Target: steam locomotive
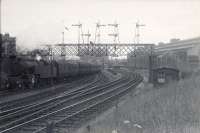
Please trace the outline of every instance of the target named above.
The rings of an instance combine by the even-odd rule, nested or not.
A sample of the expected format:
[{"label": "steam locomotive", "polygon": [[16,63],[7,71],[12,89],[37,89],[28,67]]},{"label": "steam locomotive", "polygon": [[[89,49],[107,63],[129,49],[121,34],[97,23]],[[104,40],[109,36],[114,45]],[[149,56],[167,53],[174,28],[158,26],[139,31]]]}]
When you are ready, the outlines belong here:
[{"label": "steam locomotive", "polygon": [[39,85],[44,84],[48,84],[53,81],[57,81],[61,80],[66,79],[71,76],[75,76],[89,74],[96,73],[100,71],[101,70],[101,66],[83,62],[79,61],[47,61],[43,60],[27,59],[21,58],[14,56],[9,56],[11,57],[7,57],[3,58],[2,62],[1,83],[2,88],[6,89],[21,88],[33,88]]}]

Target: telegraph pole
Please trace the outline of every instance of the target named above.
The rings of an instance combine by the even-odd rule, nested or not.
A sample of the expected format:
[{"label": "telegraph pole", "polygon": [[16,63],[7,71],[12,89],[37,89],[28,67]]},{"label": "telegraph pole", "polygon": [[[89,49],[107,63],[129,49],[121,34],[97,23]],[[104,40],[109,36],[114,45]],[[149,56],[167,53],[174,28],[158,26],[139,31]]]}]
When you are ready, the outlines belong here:
[{"label": "telegraph pole", "polygon": [[154,84],[153,79],[154,75],[153,72],[152,68],[153,70],[154,59],[154,55],[153,50],[154,52],[154,46],[151,46],[150,49],[149,62],[149,82]]},{"label": "telegraph pole", "polygon": [[85,43],[89,44],[91,35],[88,29],[88,32],[86,34],[82,34],[82,36],[86,36],[87,38],[87,42]]},{"label": "telegraph pole", "polygon": [[[95,37],[94,43],[101,43],[101,28],[105,27],[106,25],[105,24],[101,24],[99,20],[96,24]],[[104,67],[104,54],[102,58],[103,59],[102,63],[103,61],[103,69]],[[92,49],[93,51],[93,48]]]},{"label": "telegraph pole", "polygon": [[[119,39],[119,29],[118,28],[119,24],[116,22],[112,24],[108,24],[108,26],[115,28],[113,29],[113,33],[107,35],[114,37],[113,38],[115,39],[113,40],[115,45],[114,48],[114,55],[115,57],[119,56],[116,54],[117,48],[117,41],[119,43],[120,42]],[[115,63],[117,63],[117,61],[115,58]]]},{"label": "telegraph pole", "polygon": [[119,29],[118,28],[119,24],[115,22],[116,23],[110,24],[107,25],[110,26],[114,28],[113,33],[107,35],[114,37],[114,40],[113,40],[115,44],[114,51],[115,49],[115,55],[116,53],[116,43],[119,42],[117,43],[121,42],[119,40]]},{"label": "telegraph pole", "polygon": [[[72,24],[72,26],[77,27],[78,27],[78,44],[80,44],[81,35],[83,34],[82,28],[82,24],[80,22],[77,24]],[[82,37],[82,42],[83,40],[83,35]]]},{"label": "telegraph pole", "polygon": [[67,30],[70,30],[65,26],[64,25],[64,29],[62,33],[62,44],[66,43],[65,42],[65,30],[69,31]]},{"label": "telegraph pole", "polygon": [[138,20],[136,23],[136,29],[135,33],[136,43],[139,44],[140,42],[140,27],[144,27],[146,25],[144,24],[140,24]]},{"label": "telegraph pole", "polygon": [[112,36],[114,37],[114,43],[115,43],[119,42],[117,43],[121,42],[119,40],[119,29],[118,28],[119,24],[115,22],[116,23],[110,24],[107,25],[110,26],[114,28],[113,33],[107,35]]},{"label": "telegraph pole", "polygon": [[103,24],[102,23],[101,25],[99,20],[96,24],[95,37],[94,43],[100,43],[101,39],[100,41],[101,34],[101,32],[100,28],[107,26]]},{"label": "telegraph pole", "polygon": [[[61,49],[60,48],[61,52],[61,56],[63,60],[65,60],[66,54],[65,41],[65,30],[69,31],[68,27],[65,26],[64,21],[63,22],[63,31],[61,32],[62,36],[61,44],[59,45]],[[50,48],[49,46],[48,49]],[[49,52],[50,52],[50,51],[49,50]]]},{"label": "telegraph pole", "polygon": [[[77,24],[72,24],[72,26],[77,27],[78,27],[78,56],[80,53],[80,40],[81,36],[83,33],[82,28],[82,24],[80,22]],[[82,35],[82,40],[84,44],[84,40]]]},{"label": "telegraph pole", "polygon": [[86,41],[87,45],[87,55],[89,55],[89,46],[91,34],[90,33],[88,29],[88,32],[84,34],[82,34],[82,36],[86,36],[87,38],[87,43]]},{"label": "telegraph pole", "polygon": [[64,39],[64,34],[65,34],[63,30],[62,35],[62,43],[63,45],[65,40]]},{"label": "telegraph pole", "polygon": [[116,33],[111,33],[113,34],[108,34],[108,36],[112,36],[114,38],[113,41],[116,45],[117,42],[118,34]]}]

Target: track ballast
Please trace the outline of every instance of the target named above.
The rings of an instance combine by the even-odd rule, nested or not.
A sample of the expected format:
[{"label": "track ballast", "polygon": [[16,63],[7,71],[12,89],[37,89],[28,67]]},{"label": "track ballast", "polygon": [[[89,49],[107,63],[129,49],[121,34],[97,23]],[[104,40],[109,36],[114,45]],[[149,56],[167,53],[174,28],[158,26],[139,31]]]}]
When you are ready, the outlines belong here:
[{"label": "track ballast", "polygon": [[140,75],[126,72],[124,72],[121,77],[111,82],[100,85],[95,81],[76,90],[66,93],[61,96],[29,106],[9,113],[5,115],[0,115],[0,122],[6,121],[8,122],[0,125],[0,133],[13,133],[11,132],[20,133],[46,133],[49,128],[49,123],[51,123],[50,126],[55,131],[66,130],[70,131],[76,129],[81,126],[84,122],[101,113],[113,106],[116,101],[123,96],[133,89],[142,81],[142,77]]}]

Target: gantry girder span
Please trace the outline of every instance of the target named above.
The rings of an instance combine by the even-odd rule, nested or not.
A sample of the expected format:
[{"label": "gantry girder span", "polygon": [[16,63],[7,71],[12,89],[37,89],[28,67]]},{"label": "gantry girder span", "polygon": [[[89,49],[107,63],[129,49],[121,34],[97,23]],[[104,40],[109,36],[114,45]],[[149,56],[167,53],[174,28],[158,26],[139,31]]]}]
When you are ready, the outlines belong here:
[{"label": "gantry girder span", "polygon": [[142,54],[146,54],[150,55],[154,53],[154,44],[137,44],[119,43],[116,44],[112,43],[113,44],[106,43],[96,44],[92,43],[86,44],[74,44],[70,43],[72,44],[62,44],[48,45],[44,45],[48,47],[45,47],[48,52],[49,55],[71,56],[94,56],[98,57],[105,56],[116,56],[114,57],[121,56],[127,56],[128,54],[135,53],[135,55]]},{"label": "gantry girder span", "polygon": [[46,54],[45,55],[50,57],[51,60],[53,60],[55,55],[64,57],[67,56],[81,56],[79,57],[88,56],[93,56],[98,57],[111,56],[115,57],[124,56],[130,56],[134,58],[142,56],[143,57],[147,57],[148,66],[147,68],[149,71],[149,80],[151,83],[153,78],[152,70],[153,64],[153,60],[155,52],[154,53],[155,45],[153,44],[133,44],[123,43],[119,43],[113,44],[115,43],[110,44],[108,43],[102,44],[104,43],[95,44],[91,42],[92,43],[86,44],[60,44],[48,45],[44,45],[46,46],[44,50]]}]

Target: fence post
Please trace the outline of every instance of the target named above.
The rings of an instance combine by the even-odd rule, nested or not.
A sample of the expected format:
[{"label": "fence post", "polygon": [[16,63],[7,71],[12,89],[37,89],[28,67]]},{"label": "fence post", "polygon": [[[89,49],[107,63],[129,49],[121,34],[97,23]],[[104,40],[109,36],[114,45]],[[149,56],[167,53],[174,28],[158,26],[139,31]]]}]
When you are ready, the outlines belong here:
[{"label": "fence post", "polygon": [[149,61],[149,82],[152,83],[153,83],[153,70],[152,72],[153,66],[153,50],[154,50],[152,46],[151,46],[150,50]]},{"label": "fence post", "polygon": [[91,131],[91,126],[89,124],[86,128],[88,133],[92,132]]}]

